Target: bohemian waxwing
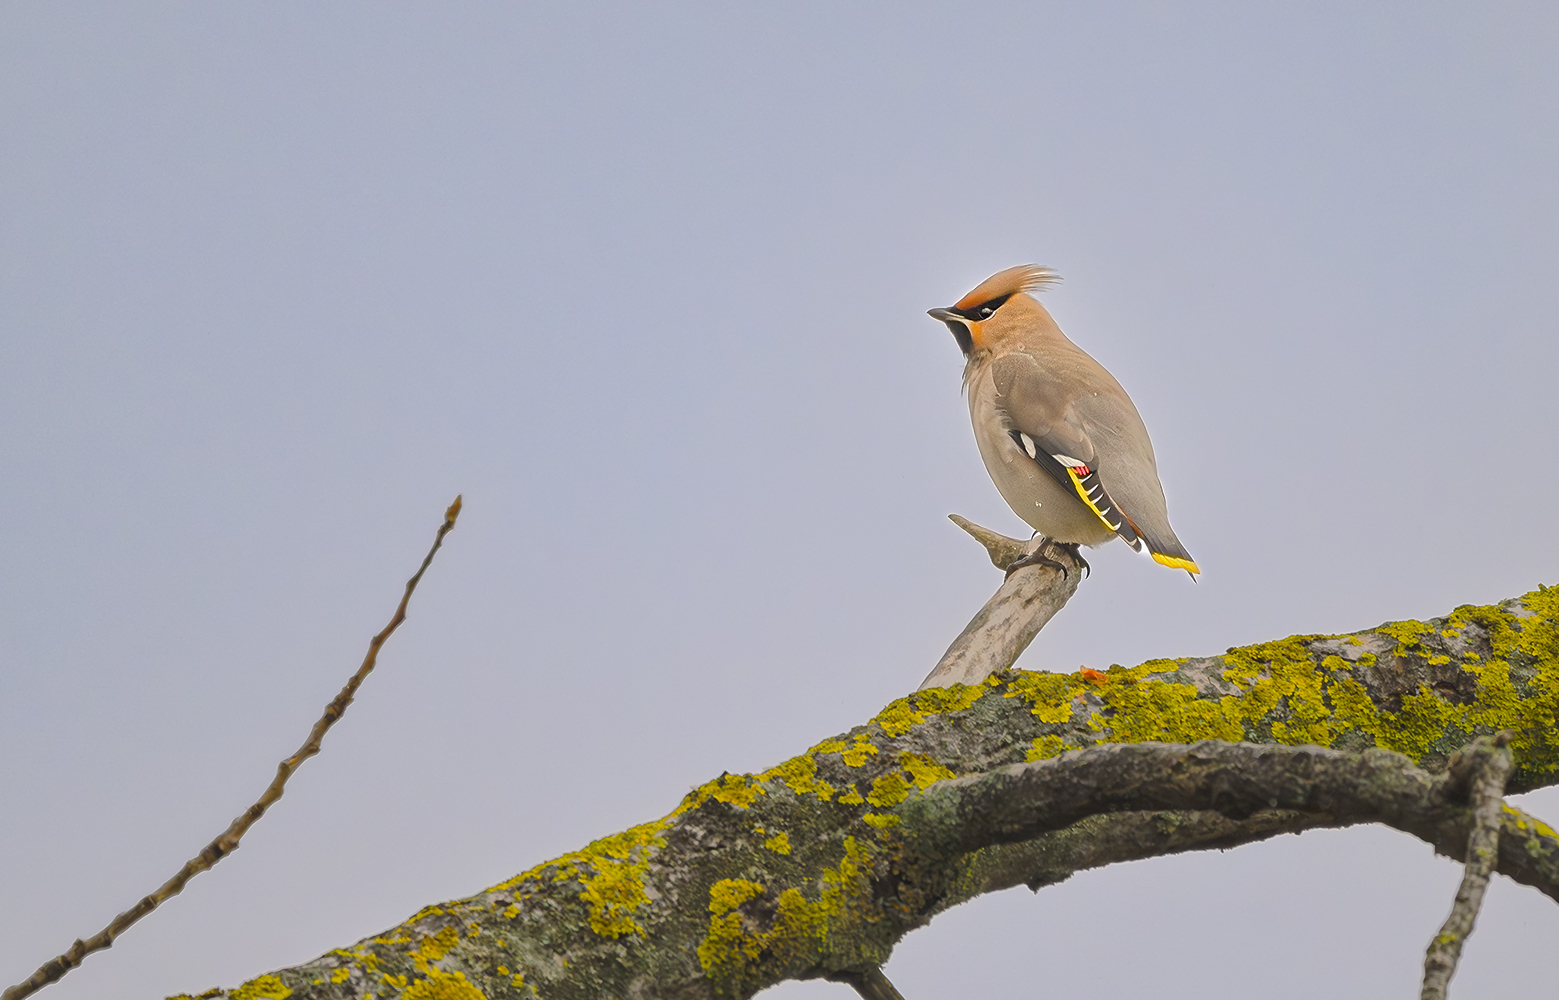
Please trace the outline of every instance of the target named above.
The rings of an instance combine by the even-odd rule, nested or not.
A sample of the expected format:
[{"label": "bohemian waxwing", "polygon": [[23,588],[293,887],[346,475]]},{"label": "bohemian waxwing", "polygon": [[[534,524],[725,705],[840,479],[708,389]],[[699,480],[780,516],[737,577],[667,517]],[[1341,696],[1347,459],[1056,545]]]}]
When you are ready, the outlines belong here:
[{"label": "bohemian waxwing", "polygon": [[[1026,265],[1006,269],[988,278],[951,307],[931,309],[928,314],[947,325],[967,359],[963,380],[979,451],[998,490],[1015,512],[1040,534],[1058,543],[1098,545],[1118,536],[1139,553],[1145,551],[1157,562],[1195,574],[1201,570],[1172,531],[1148,433],[1131,399],[1109,372],[1065,337],[1046,309],[1028,293],[1059,280],[1057,273],[1045,267]],[[1051,561],[1039,556],[1019,563]]]}]

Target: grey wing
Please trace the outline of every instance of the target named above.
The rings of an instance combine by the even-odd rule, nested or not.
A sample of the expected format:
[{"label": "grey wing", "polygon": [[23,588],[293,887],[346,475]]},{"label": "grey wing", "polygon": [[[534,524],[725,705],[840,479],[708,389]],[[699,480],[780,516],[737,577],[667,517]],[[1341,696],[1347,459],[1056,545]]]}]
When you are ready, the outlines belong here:
[{"label": "grey wing", "polygon": [[1090,434],[1060,379],[1027,354],[1010,354],[994,360],[992,373],[998,404],[1014,441],[1030,459],[1092,511],[1102,522],[1139,553],[1144,543],[1130,521],[1105,488],[1098,469],[1099,455]]},{"label": "grey wing", "polygon": [[1118,392],[1091,394],[1077,402],[1078,422],[1088,429],[1101,454],[1102,475],[1109,494],[1121,503],[1133,529],[1145,542],[1154,559],[1164,565],[1189,570],[1193,575],[1200,570],[1170,526],[1164,492],[1158,476],[1153,448],[1145,426],[1129,396],[1115,382]]}]

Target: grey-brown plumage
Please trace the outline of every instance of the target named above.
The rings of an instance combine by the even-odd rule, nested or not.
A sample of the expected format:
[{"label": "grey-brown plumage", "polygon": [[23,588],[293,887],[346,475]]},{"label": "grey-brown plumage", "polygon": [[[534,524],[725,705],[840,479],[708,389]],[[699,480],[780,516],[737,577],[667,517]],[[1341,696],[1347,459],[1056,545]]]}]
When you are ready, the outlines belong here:
[{"label": "grey-brown plumage", "polygon": [[1099,545],[1117,536],[1162,564],[1198,573],[1200,569],[1172,531],[1148,433],[1131,399],[1109,372],[1064,336],[1046,309],[1028,293],[1058,279],[1053,270],[1028,264],[994,274],[950,308],[929,310],[949,327],[967,358],[964,379],[976,440],[986,466],[1001,495],[1025,522],[1046,537],[1062,543]]}]

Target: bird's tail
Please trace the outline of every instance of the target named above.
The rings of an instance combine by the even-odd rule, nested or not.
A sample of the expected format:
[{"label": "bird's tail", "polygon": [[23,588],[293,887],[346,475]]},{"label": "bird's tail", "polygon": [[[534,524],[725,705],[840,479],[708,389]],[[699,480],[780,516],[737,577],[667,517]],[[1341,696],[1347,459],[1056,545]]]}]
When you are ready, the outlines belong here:
[{"label": "bird's tail", "polygon": [[1160,529],[1145,530],[1140,527],[1127,516],[1126,520],[1139,537],[1139,542],[1131,547],[1140,552],[1146,551],[1155,562],[1173,568],[1182,569],[1188,572],[1194,581],[1201,571],[1198,565],[1173,532],[1167,525]]}]

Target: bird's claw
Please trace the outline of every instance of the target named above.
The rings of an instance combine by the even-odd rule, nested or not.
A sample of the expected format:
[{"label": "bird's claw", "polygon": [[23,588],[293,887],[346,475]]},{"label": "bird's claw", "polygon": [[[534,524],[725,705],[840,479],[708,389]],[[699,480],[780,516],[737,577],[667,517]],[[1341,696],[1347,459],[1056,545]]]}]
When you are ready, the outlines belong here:
[{"label": "bird's claw", "polygon": [[1062,563],[1050,558],[1044,554],[1045,549],[1041,549],[1023,556],[1008,565],[1005,572],[1006,578],[1010,578],[1013,574],[1024,567],[1037,565],[1049,567],[1060,571],[1065,579],[1069,574],[1069,569]]},{"label": "bird's claw", "polygon": [[1061,571],[1064,580],[1069,576],[1069,570],[1066,565],[1050,557],[1046,554],[1052,544],[1066,549],[1079,564],[1085,573],[1085,578],[1091,575],[1091,567],[1087,560],[1082,557],[1078,545],[1074,543],[1061,543],[1049,542],[1033,552],[1019,558],[1006,567],[1005,575],[1008,579],[1017,571],[1027,566],[1037,565],[1049,567]]}]

